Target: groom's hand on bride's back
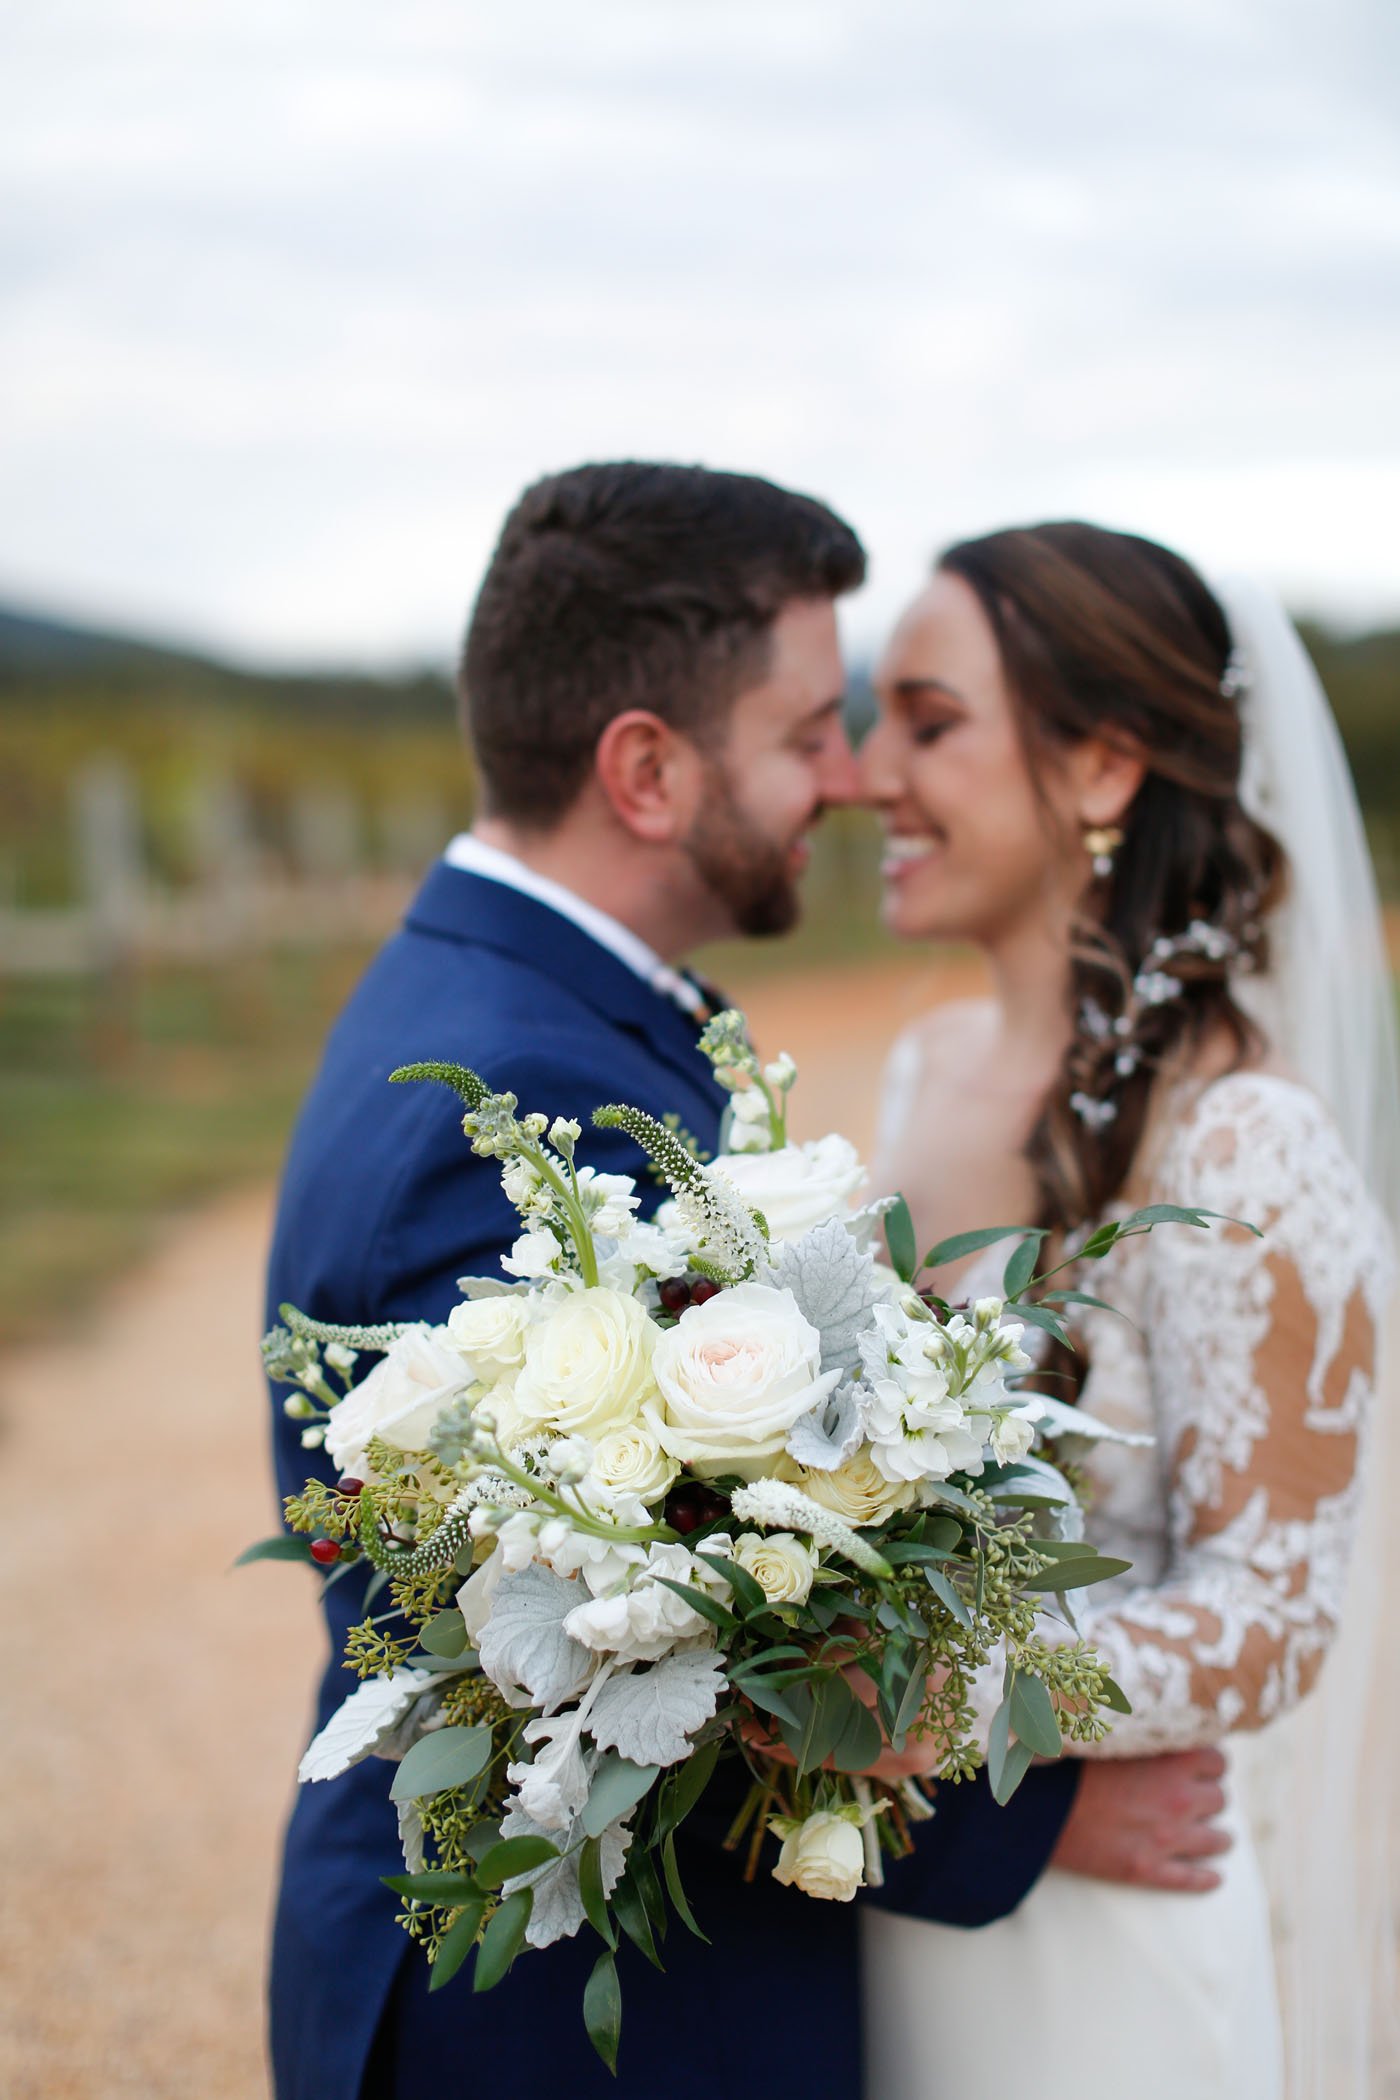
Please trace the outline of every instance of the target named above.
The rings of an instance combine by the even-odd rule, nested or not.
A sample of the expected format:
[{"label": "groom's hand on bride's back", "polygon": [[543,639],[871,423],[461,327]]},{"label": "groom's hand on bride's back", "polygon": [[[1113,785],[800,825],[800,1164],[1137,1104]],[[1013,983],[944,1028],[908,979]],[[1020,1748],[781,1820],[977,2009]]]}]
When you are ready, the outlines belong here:
[{"label": "groom's hand on bride's back", "polygon": [[1076,1797],[1051,1860],[1060,1869],[1108,1881],[1175,1891],[1206,1893],[1220,1886],[1221,1876],[1210,1862],[1231,1848],[1232,1838],[1217,1824],[1227,1802],[1222,1784],[1226,1763],[1218,1749],[1206,1747],[1147,1758],[1084,1761]]}]

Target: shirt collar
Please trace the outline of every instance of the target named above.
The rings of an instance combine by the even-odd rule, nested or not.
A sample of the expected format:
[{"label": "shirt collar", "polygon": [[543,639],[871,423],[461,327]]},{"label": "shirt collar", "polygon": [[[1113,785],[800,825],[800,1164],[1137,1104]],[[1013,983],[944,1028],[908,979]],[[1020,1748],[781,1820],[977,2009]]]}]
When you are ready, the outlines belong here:
[{"label": "shirt collar", "polygon": [[456,835],[443,851],[444,862],[460,870],[513,888],[567,918],[616,957],[642,981],[694,1014],[705,1002],[698,987],[662,959],[639,935],[614,917],[576,895],[564,885],[533,870],[515,856],[466,832]]}]

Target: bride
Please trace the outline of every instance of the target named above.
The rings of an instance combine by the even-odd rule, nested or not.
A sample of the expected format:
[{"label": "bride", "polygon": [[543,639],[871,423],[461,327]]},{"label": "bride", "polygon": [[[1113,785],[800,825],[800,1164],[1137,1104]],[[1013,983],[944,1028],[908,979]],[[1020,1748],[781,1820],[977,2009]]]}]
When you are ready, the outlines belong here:
[{"label": "bride", "polygon": [[[888,827],[885,919],[905,939],[975,942],[990,965],[991,997],[933,1010],[898,1043],[887,1080],[880,1185],[905,1191],[925,1246],[957,1228],[1038,1221],[1071,1251],[1097,1220],[1155,1200],[1199,1206],[1258,1227],[1159,1228],[1068,1279],[1129,1317],[1074,1306],[1076,1351],[1042,1350],[1040,1380],[1124,1433],[1124,1442],[1083,1443],[1088,1536],[1132,1572],[1086,1594],[1078,1618],[1133,1705],[1105,1740],[1075,1754],[1123,1758],[1218,1742],[1227,1752],[1234,1841],[1212,1893],[1172,1894],[1047,1872],[1016,1915],[974,1934],[870,1910],[863,1923],[871,2100],[924,2100],[959,2091],[996,2100],[1033,2086],[1039,2100],[1256,2100],[1366,2093],[1363,1919],[1353,1825],[1367,1660],[1364,1621],[1380,1580],[1369,1566],[1320,1692],[1310,1694],[1336,1636],[1364,1479],[1376,1469],[1369,1416],[1391,1262],[1384,1210],[1395,1202],[1397,1106],[1374,890],[1335,728],[1302,647],[1278,608],[1257,592],[1218,598],[1182,559],[1143,539],[1075,523],[996,533],[953,548],[900,622],[878,672],[881,713],[862,753],[868,791]],[[934,1279],[957,1299],[995,1291],[1003,1248]],[[1000,1670],[984,1686],[987,1720],[1000,1698]],[[1275,1965],[1270,1899],[1289,1960]]]}]

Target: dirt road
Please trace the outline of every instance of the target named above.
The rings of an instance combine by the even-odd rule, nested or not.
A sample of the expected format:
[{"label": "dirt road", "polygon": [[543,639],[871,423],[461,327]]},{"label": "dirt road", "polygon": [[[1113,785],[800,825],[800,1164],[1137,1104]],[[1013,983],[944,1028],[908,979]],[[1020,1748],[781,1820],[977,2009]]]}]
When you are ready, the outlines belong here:
[{"label": "dirt road", "polygon": [[[275,1855],[321,1648],[311,1578],[269,1564],[228,1572],[239,1549],[273,1528],[275,1512],[264,1458],[266,1402],[255,1351],[271,1193],[258,1189],[172,1226],[159,1256],[120,1284],[83,1327],[0,1363],[0,1610],[6,1690],[0,1796],[0,2090],[12,2100],[255,2100],[263,2091],[260,1982]],[[791,1048],[803,1062],[798,1135],[840,1127],[863,1139],[882,1049],[930,988],[903,965],[820,982],[794,976],[745,995],[762,1049]]]}]

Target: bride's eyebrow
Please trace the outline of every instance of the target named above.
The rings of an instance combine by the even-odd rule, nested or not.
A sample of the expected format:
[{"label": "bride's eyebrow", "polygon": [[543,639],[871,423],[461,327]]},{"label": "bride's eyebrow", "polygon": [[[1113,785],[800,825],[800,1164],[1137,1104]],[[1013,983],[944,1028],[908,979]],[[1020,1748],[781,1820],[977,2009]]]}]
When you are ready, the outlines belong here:
[{"label": "bride's eyebrow", "polygon": [[894,682],[892,690],[897,697],[904,699],[914,699],[930,694],[938,694],[953,700],[961,705],[965,705],[964,696],[955,688],[938,678],[905,678]]}]

